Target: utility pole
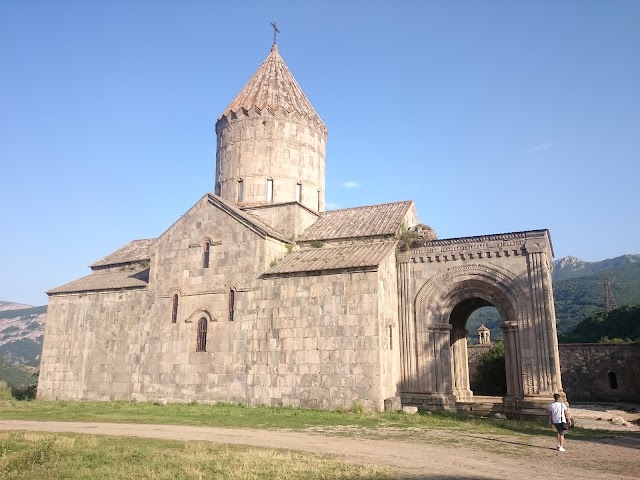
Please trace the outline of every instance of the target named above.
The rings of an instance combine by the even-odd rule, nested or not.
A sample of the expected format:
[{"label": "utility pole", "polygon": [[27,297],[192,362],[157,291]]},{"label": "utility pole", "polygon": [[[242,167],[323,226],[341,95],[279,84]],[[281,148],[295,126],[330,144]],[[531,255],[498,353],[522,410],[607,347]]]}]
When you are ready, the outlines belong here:
[{"label": "utility pole", "polygon": [[608,272],[604,271],[603,274],[603,280],[602,284],[604,288],[605,296],[605,312],[608,313],[613,309],[617,308],[615,298],[612,289],[614,279],[610,278]]}]

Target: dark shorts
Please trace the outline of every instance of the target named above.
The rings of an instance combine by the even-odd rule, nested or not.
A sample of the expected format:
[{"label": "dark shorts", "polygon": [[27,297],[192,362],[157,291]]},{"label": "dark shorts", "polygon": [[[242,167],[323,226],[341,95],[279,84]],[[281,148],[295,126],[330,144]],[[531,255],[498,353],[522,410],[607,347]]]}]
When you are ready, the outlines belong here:
[{"label": "dark shorts", "polygon": [[564,423],[554,423],[554,425],[557,430],[557,432],[561,434],[565,433],[568,429],[568,424],[563,422]]}]

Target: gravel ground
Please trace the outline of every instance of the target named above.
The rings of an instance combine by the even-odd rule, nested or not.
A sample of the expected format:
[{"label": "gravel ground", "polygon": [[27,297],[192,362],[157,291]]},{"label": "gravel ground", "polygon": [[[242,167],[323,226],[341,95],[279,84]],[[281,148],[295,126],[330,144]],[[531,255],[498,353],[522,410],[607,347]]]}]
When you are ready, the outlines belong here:
[{"label": "gravel ground", "polygon": [[[320,454],[331,454],[349,462],[384,465],[399,471],[398,478],[469,480],[487,479],[538,480],[606,480],[638,478],[640,470],[640,440],[608,435],[598,440],[590,441],[572,440],[569,431],[566,444],[567,452],[558,452],[555,448],[555,430],[550,429],[548,437],[522,435],[508,436],[435,430],[425,432],[421,438],[409,441],[367,439],[356,436],[340,436],[329,428],[320,433],[274,430],[231,429],[185,426],[64,422],[45,422],[10,420],[0,420],[0,430],[11,430],[53,432],[70,432],[86,434],[145,437],[187,441],[192,440],[287,449]],[[575,409],[579,415],[583,407]]]},{"label": "gravel ground", "polygon": [[640,432],[640,404],[618,403],[616,404],[580,404],[570,405],[570,411],[575,421],[576,426],[583,428],[612,430],[617,431]]}]

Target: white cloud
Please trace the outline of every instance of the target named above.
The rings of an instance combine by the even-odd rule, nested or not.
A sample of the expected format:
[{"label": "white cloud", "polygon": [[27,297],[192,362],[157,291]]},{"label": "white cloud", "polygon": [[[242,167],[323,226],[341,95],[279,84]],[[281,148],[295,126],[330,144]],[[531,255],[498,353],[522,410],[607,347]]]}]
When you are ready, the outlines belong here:
[{"label": "white cloud", "polygon": [[552,148],[552,144],[544,143],[536,146],[527,151],[529,153],[544,152],[549,150]]},{"label": "white cloud", "polygon": [[342,186],[345,188],[350,189],[357,188],[361,185],[358,182],[354,181],[347,181],[342,184]]}]

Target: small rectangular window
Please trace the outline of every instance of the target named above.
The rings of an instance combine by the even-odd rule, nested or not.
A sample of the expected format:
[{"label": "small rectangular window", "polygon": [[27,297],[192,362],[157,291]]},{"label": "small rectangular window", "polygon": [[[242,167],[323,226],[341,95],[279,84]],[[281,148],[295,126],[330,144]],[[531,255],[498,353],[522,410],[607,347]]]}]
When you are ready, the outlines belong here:
[{"label": "small rectangular window", "polygon": [[242,202],[244,197],[244,191],[243,184],[243,180],[238,180],[238,189],[237,200],[238,202]]},{"label": "small rectangular window", "polygon": [[318,191],[317,194],[317,210],[319,211],[321,210],[320,199],[320,191]]},{"label": "small rectangular window", "polygon": [[229,293],[229,321],[233,321],[234,320],[235,306],[235,290],[231,289]]},{"label": "small rectangular window", "polygon": [[296,201],[300,203],[301,203],[302,191],[302,187],[301,183],[297,183],[296,186]]},{"label": "small rectangular window", "polygon": [[267,182],[267,189],[266,200],[269,201],[273,201],[273,181],[272,179],[268,179]]},{"label": "small rectangular window", "polygon": [[178,310],[178,304],[179,298],[177,294],[174,294],[173,298],[172,307],[172,323],[176,323],[177,322]]}]

